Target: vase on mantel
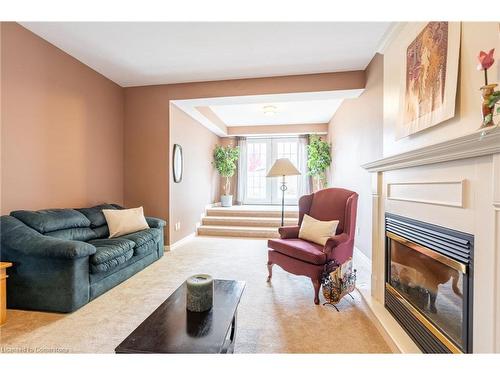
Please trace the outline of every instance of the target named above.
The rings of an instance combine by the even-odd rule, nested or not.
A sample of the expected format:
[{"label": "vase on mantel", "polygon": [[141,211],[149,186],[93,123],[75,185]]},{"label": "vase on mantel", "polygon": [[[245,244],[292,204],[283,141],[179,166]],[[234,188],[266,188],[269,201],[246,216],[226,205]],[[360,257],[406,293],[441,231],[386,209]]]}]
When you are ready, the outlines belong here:
[{"label": "vase on mantel", "polygon": [[483,121],[481,126],[482,128],[487,127],[494,125],[493,118],[493,113],[494,107],[492,108],[489,107],[489,100],[491,95],[492,95],[497,84],[488,84],[480,88],[483,100],[482,105],[482,117]]}]

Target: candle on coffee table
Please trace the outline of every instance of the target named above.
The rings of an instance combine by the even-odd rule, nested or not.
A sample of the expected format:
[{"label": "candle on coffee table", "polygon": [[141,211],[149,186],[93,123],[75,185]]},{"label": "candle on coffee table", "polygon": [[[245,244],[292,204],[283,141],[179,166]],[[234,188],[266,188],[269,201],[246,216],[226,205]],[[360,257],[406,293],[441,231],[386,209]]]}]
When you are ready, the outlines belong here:
[{"label": "candle on coffee table", "polygon": [[195,312],[201,312],[206,311],[211,309],[213,305],[213,280],[211,276],[207,274],[199,274],[189,277],[186,281],[186,290],[187,294],[186,299],[186,304],[187,310]]}]

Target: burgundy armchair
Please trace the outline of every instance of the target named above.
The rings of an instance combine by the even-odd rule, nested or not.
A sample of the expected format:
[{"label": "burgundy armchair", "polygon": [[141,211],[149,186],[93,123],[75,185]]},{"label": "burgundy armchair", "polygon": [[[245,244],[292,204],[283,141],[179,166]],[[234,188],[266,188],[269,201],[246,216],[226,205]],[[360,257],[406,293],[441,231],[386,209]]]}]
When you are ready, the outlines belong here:
[{"label": "burgundy armchair", "polygon": [[[272,239],[268,241],[268,268],[269,274],[267,282],[270,282],[272,277],[272,266],[276,264],[286,271],[296,275],[302,275],[311,278],[314,289],[314,303],[319,305],[319,293],[322,273],[325,265],[331,261],[341,265],[353,255],[358,194],[349,190],[337,188],[329,188],[301,197],[299,201],[299,218],[297,226],[288,226],[279,228],[280,239]],[[328,239],[324,246],[303,240],[298,238],[299,229],[305,214],[322,221],[339,220],[335,235]]]}]

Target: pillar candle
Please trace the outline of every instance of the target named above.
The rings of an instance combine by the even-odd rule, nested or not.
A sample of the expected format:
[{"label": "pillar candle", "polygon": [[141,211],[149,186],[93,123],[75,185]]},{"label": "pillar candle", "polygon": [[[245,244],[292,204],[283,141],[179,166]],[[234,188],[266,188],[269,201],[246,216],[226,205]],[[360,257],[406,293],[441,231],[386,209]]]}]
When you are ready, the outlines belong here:
[{"label": "pillar candle", "polygon": [[211,309],[213,304],[213,280],[211,276],[206,274],[200,274],[189,277],[186,281],[186,287],[187,293],[186,304],[187,310],[195,312],[201,312],[206,311]]}]

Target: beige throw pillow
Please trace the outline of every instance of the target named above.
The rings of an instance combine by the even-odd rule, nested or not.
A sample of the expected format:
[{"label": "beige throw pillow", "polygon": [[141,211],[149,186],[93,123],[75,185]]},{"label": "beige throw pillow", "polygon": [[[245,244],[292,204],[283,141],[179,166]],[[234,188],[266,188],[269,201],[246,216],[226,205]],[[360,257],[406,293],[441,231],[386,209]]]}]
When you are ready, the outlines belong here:
[{"label": "beige throw pillow", "polygon": [[299,231],[299,238],[305,240],[324,246],[326,242],[329,238],[335,234],[339,222],[338,220],[328,221],[322,221],[315,219],[309,215],[305,214]]},{"label": "beige throw pillow", "polygon": [[143,213],[143,207],[128,209],[103,209],[102,211],[106,219],[110,234],[108,238],[112,238],[135,232],[149,228]]}]

